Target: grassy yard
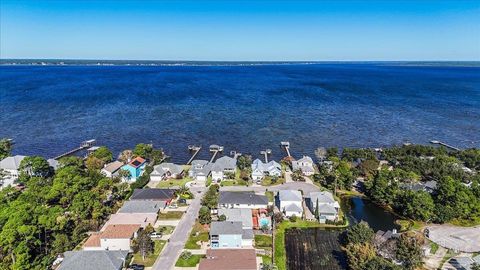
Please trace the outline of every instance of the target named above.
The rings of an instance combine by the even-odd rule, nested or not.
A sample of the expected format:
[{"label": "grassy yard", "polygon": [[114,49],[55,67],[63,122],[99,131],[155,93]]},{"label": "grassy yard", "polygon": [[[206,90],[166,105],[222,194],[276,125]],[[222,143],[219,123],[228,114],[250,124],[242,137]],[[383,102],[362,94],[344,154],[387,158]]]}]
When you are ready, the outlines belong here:
[{"label": "grassy yard", "polygon": [[285,229],[296,227],[300,228],[317,227],[325,226],[325,224],[321,224],[317,222],[301,220],[297,220],[296,222],[284,221],[280,223],[276,230],[275,237],[275,247],[274,245],[275,252],[275,256],[274,260],[275,264],[278,268],[278,270],[286,270],[286,261],[285,238]]},{"label": "grassy yard", "polygon": [[175,265],[177,267],[194,267],[199,263],[201,258],[205,257],[205,255],[197,255],[193,254],[188,260],[185,260],[180,257],[177,261]]},{"label": "grassy yard", "polygon": [[192,179],[188,177],[181,179],[171,179],[163,181],[160,181],[158,185],[157,184],[157,188],[168,188],[176,186],[180,187],[184,186],[187,182],[192,181]]},{"label": "grassy yard", "polygon": [[148,267],[152,266],[160,253],[164,247],[167,241],[163,240],[155,240],[154,243],[154,252],[151,254],[145,257],[145,260],[143,260],[141,254],[136,252],[133,256],[133,263],[143,265],[146,267]]},{"label": "grassy yard", "polygon": [[272,259],[271,256],[265,255],[264,255],[259,256],[262,257],[262,263],[265,264],[270,264],[272,263]]},{"label": "grassy yard", "polygon": [[255,247],[258,248],[271,248],[272,246],[272,239],[271,235],[262,235],[258,234],[256,235],[255,236]]},{"label": "grassy yard", "polygon": [[266,191],[265,193],[265,197],[266,195],[269,201],[270,202],[274,202],[274,193],[271,191]]},{"label": "grassy yard", "polygon": [[170,226],[166,225],[167,226],[159,226],[156,230],[157,232],[161,232],[165,235],[167,235],[173,233],[173,232],[175,228],[174,226]]},{"label": "grassy yard", "polygon": [[261,185],[264,186],[268,186],[277,185],[285,183],[285,178],[276,178],[278,179],[274,182],[272,182],[272,177],[267,176],[261,181]]},{"label": "grassy yard", "polygon": [[197,244],[198,241],[206,242],[209,240],[209,236],[208,232],[202,225],[197,222],[194,226],[190,235],[185,245],[185,249],[200,249],[200,245]]},{"label": "grassy yard", "polygon": [[212,177],[208,177],[206,181],[206,187],[209,187],[212,183]]},{"label": "grassy yard", "polygon": [[223,186],[247,186],[248,183],[246,181],[239,179],[235,180],[225,180],[221,181],[220,185]]},{"label": "grassy yard", "polygon": [[439,245],[437,243],[433,242],[431,242],[430,245],[430,254],[435,254],[439,248]]},{"label": "grassy yard", "polygon": [[183,211],[169,211],[167,212],[160,212],[159,216],[158,214],[158,219],[163,219],[163,220],[167,219],[168,220],[172,220],[181,219],[184,213]]}]

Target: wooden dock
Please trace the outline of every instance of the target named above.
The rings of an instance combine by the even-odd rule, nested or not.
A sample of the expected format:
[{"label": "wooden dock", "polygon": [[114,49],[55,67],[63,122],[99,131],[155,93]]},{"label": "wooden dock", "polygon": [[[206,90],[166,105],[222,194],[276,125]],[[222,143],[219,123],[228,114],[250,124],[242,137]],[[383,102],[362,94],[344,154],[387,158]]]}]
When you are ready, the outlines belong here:
[{"label": "wooden dock", "polygon": [[96,141],[95,139],[90,139],[92,140],[83,141],[80,145],[80,146],[76,148],[64,153],[60,155],[55,157],[54,159],[57,160],[63,157],[71,155],[79,151],[93,147],[95,145]]},{"label": "wooden dock", "polygon": [[460,149],[456,147],[450,145],[446,143],[436,140],[434,140],[430,141],[431,144],[435,144],[440,145],[445,147],[456,151],[460,151]]},{"label": "wooden dock", "polygon": [[224,149],[224,147],[223,146],[215,145],[211,145],[209,148],[210,152],[213,153],[212,158],[211,156],[210,163],[212,163],[215,159],[215,158],[218,153],[223,151]]},{"label": "wooden dock", "polygon": [[265,163],[268,163],[268,155],[270,155],[272,151],[271,149],[267,149],[265,150],[260,152],[260,154],[264,155]]},{"label": "wooden dock", "polygon": [[290,143],[287,141],[282,141],[280,144],[282,145],[280,146],[284,148],[286,152],[288,157],[292,157],[291,156],[289,149]]},{"label": "wooden dock", "polygon": [[193,152],[191,157],[186,164],[188,165],[192,164],[191,163],[200,151],[202,147],[200,146],[193,145],[189,145],[188,147],[189,151]]}]

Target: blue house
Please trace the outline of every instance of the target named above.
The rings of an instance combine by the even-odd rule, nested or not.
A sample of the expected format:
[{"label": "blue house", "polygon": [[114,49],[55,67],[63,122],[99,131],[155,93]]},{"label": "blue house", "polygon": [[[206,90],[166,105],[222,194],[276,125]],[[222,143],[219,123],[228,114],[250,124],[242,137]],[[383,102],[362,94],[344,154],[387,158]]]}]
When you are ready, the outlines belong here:
[{"label": "blue house", "polygon": [[253,244],[253,239],[254,237],[252,229],[243,229],[242,222],[240,221],[224,221],[222,222],[212,222],[210,230],[210,243],[212,249],[221,248],[232,248],[251,247]]},{"label": "blue house", "polygon": [[127,164],[122,167],[122,169],[130,172],[130,176],[129,180],[135,181],[138,177],[142,175],[143,172],[146,165],[146,160],[141,157],[136,157],[136,158],[132,160]]}]

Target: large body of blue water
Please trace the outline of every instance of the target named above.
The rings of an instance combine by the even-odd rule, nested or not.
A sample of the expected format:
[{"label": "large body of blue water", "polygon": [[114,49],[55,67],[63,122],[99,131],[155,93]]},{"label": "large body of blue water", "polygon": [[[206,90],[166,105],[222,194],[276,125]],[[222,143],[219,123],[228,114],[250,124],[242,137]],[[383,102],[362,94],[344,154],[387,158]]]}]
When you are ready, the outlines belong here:
[{"label": "large body of blue water", "polygon": [[[224,145],[227,153],[234,150],[259,156],[259,150],[272,148],[274,159],[283,156],[279,145],[280,141],[290,140],[292,153],[296,156],[313,153],[317,147],[379,147],[406,142],[425,143],[435,139],[460,147],[480,147],[480,67],[424,66],[406,66],[390,64],[353,63],[351,64],[190,66],[0,66],[0,136],[15,139],[15,153],[52,157],[76,146],[83,140],[93,138],[117,152],[141,142],[151,143],[165,149],[175,162],[185,162],[188,157],[187,145],[192,144],[210,145],[215,144]],[[207,151],[202,151],[201,156],[208,156]]]}]

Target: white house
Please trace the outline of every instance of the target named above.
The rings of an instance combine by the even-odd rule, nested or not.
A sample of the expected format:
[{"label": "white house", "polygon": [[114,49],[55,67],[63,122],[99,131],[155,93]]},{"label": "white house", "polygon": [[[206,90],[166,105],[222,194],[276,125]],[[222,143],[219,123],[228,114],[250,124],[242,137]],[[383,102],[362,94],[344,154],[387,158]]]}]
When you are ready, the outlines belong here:
[{"label": "white house", "polygon": [[303,215],[303,204],[302,206],[303,198],[301,192],[297,190],[280,190],[278,193],[278,204],[280,211],[282,211],[286,217],[289,217],[294,215],[297,217],[302,217]]},{"label": "white house", "polygon": [[309,195],[309,200],[308,207],[314,215],[316,210],[316,206],[318,203],[318,209],[319,221],[324,222],[325,220],[334,221],[338,219],[338,214],[340,207],[339,203],[333,197],[332,193],[325,191],[320,192],[311,192]]},{"label": "white house", "polygon": [[176,178],[182,175],[183,171],[183,167],[180,165],[175,164],[171,163],[161,163],[161,164],[154,166],[153,170],[150,175],[150,179],[153,181],[161,181],[166,179],[175,178]]},{"label": "white house", "polygon": [[237,160],[233,158],[227,156],[223,156],[215,161],[215,163],[213,164],[211,172],[213,181],[220,181],[224,179],[225,178],[227,173],[235,173],[236,171],[236,164]]},{"label": "white house", "polygon": [[107,226],[104,231],[97,233],[92,234],[83,245],[83,250],[122,250],[131,251],[131,242],[137,235],[138,230],[140,229],[140,225],[136,224],[116,224]]},{"label": "white house", "polygon": [[106,164],[105,165],[103,169],[102,167],[101,173],[105,175],[107,177],[112,178],[116,176],[118,176],[120,170],[124,165],[125,164],[119,161],[113,161],[113,162]]},{"label": "white house", "polygon": [[196,181],[206,181],[209,174],[210,174],[211,170],[212,164],[210,163],[206,160],[193,160],[191,164],[191,167],[188,173],[190,177]]},{"label": "white house", "polygon": [[312,158],[308,156],[303,156],[302,158],[296,161],[292,161],[292,168],[294,171],[297,170],[301,170],[304,175],[306,176],[310,176],[314,174],[315,173],[314,164]]},{"label": "white house", "polygon": [[16,156],[12,156],[4,158],[0,163],[0,169],[2,169],[9,175],[6,177],[14,180],[18,179],[19,175],[19,168],[21,161],[27,156],[19,155],[14,155]]},{"label": "white house", "polygon": [[266,176],[275,176],[280,177],[282,173],[281,170],[281,165],[275,161],[271,161],[267,163],[263,163],[260,159],[257,159],[253,161],[251,166],[252,170],[252,179],[255,181],[261,180]]}]

